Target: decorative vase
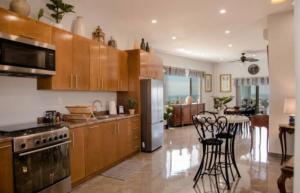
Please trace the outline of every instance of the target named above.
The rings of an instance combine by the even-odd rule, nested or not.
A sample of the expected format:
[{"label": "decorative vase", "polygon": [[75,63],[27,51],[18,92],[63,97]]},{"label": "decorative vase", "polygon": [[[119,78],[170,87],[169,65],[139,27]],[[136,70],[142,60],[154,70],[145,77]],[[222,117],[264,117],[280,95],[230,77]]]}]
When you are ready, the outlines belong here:
[{"label": "decorative vase", "polygon": [[150,47],[148,41],[146,44],[146,50],[145,48],[146,52],[150,52]]},{"label": "decorative vase", "polygon": [[140,46],[140,49],[145,51],[146,49],[145,41],[144,38],[142,38]]},{"label": "decorative vase", "polygon": [[85,36],[85,28],[84,21],[82,16],[77,16],[76,20],[74,21],[73,32],[73,33],[78,35]]},{"label": "decorative vase", "polygon": [[27,1],[28,0],[12,0],[10,3],[9,8],[10,6],[10,10],[23,16],[28,16],[30,13],[31,8]]},{"label": "decorative vase", "polygon": [[108,42],[108,46],[110,46],[116,48],[117,48],[117,44],[115,38],[114,40],[112,36]]},{"label": "decorative vase", "polygon": [[134,115],[135,113],[135,109],[129,109],[129,113],[130,115]]}]

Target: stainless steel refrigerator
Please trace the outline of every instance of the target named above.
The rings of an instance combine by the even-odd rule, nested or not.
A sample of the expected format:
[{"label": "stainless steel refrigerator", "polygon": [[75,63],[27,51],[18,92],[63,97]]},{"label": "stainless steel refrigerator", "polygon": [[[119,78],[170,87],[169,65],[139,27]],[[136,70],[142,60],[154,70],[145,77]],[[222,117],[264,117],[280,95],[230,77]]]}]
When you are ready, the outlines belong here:
[{"label": "stainless steel refrigerator", "polygon": [[164,124],[163,115],[164,111],[163,96],[163,81],[150,79],[145,80],[141,80],[141,90],[140,88],[141,96],[141,119],[142,141],[142,151],[147,152],[151,152],[157,149],[163,145],[164,135]]}]

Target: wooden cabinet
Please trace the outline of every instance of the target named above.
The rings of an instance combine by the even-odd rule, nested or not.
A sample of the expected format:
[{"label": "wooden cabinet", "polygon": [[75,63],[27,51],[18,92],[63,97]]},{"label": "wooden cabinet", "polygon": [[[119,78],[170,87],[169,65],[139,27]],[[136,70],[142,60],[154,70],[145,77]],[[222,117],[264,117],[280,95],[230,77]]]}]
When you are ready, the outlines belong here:
[{"label": "wooden cabinet", "polygon": [[26,17],[24,17],[9,11],[2,8],[0,8],[0,31],[9,34],[11,34],[19,36],[26,38],[35,40],[46,43],[50,43],[52,42],[51,35],[52,31],[52,27],[51,26]]},{"label": "wooden cabinet", "polygon": [[192,124],[192,115],[197,114],[200,112],[206,111],[205,110],[205,104],[203,103],[199,104],[193,104],[189,105],[185,104],[179,105],[173,105],[173,115],[171,121],[171,125],[174,126],[179,126]]},{"label": "wooden cabinet", "polygon": [[118,79],[118,91],[128,91],[128,68],[127,57],[127,53],[123,51],[119,51],[118,56],[118,68],[119,72]]},{"label": "wooden cabinet", "polygon": [[130,154],[130,140],[131,142],[130,133],[129,123],[130,119],[124,119],[117,121],[117,149],[118,159],[122,159],[126,157],[126,156]]},{"label": "wooden cabinet", "polygon": [[141,50],[140,53],[140,76],[142,79],[145,78],[150,78],[154,79],[163,80],[163,64],[161,59],[155,55],[151,53],[145,52]]},{"label": "wooden cabinet", "polygon": [[140,151],[141,137],[141,133],[140,118],[141,117],[138,116],[130,118],[129,125],[129,134],[130,138],[129,145],[130,143],[129,152],[131,154],[137,151]]},{"label": "wooden cabinet", "polygon": [[101,151],[101,146],[102,132],[101,127],[106,124],[97,124],[95,125],[89,126],[84,129],[86,129],[85,136],[85,165],[86,175],[88,176],[94,173],[95,173],[103,168],[103,155]]},{"label": "wooden cabinet", "polygon": [[70,132],[71,139],[72,141],[70,149],[71,171],[71,176],[72,184],[73,184],[81,180],[86,176],[85,171],[85,153],[84,140],[85,128],[83,127],[81,128],[79,128],[71,129]]},{"label": "wooden cabinet", "polygon": [[101,64],[101,57],[102,55],[100,53],[100,43],[93,41],[91,41],[90,44],[90,90],[96,91],[102,89],[102,81]]},{"label": "wooden cabinet", "polygon": [[105,58],[105,59],[102,64],[102,67],[103,89],[107,91],[117,91],[118,85],[118,68],[117,70],[118,64],[117,65],[118,59],[118,50],[114,48],[106,46],[103,46],[102,50],[104,51],[103,55]]},{"label": "wooden cabinet", "polygon": [[0,192],[3,193],[13,193],[13,165],[12,150],[12,146],[11,142],[2,142],[4,143],[0,143]]},{"label": "wooden cabinet", "polygon": [[56,47],[56,75],[46,78],[39,78],[37,84],[38,82],[38,89],[42,89],[65,90],[69,90],[73,89],[74,84],[73,75],[73,35],[70,33],[63,30],[58,29],[54,28],[53,31],[53,35],[52,37],[53,43]]},{"label": "wooden cabinet", "polygon": [[100,141],[101,151],[101,155],[103,164],[103,168],[104,166],[106,168],[110,166],[118,160],[117,143],[117,133],[116,122],[114,121],[112,122],[108,122],[100,124],[101,131],[102,135]]},{"label": "wooden cabinet", "polygon": [[74,86],[76,90],[89,90],[90,76],[90,53],[89,51],[90,47],[89,40],[83,37],[76,35],[74,35],[73,42],[73,74],[74,82],[75,86]]}]

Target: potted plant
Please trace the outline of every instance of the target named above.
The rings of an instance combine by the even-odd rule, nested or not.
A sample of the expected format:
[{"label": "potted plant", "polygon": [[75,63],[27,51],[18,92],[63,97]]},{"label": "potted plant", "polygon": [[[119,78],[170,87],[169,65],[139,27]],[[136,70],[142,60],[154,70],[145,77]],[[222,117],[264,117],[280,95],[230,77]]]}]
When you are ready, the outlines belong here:
[{"label": "potted plant", "polygon": [[166,129],[168,129],[170,124],[170,121],[173,115],[173,108],[170,104],[169,102],[167,106],[166,104],[164,115],[165,125]]},{"label": "potted plant", "polygon": [[233,96],[226,96],[222,97],[214,97],[214,108],[218,110],[219,115],[222,115],[220,116],[224,115],[224,111],[226,107],[226,104],[232,101],[233,100]]},{"label": "potted plant", "polygon": [[[63,2],[63,0],[50,0],[50,3],[45,4],[50,11],[51,12],[50,17],[46,17],[50,19],[50,20],[54,20],[56,25],[57,26],[61,27],[61,21],[63,18],[65,14],[70,13],[75,13],[74,10],[74,6]],[[40,9],[38,15],[38,20],[42,17],[44,17],[44,10],[42,9]]]},{"label": "potted plant", "polygon": [[136,100],[133,98],[129,98],[128,101],[129,114],[132,115],[136,114],[135,113]]}]

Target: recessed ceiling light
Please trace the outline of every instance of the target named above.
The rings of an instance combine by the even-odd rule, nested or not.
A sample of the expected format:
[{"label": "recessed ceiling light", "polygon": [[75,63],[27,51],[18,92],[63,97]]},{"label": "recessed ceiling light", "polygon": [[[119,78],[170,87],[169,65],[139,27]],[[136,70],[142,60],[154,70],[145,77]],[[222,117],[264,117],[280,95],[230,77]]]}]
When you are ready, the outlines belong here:
[{"label": "recessed ceiling light", "polygon": [[226,34],[230,34],[232,32],[230,30],[226,30],[225,33]]},{"label": "recessed ceiling light", "polygon": [[231,48],[234,46],[232,44],[228,44],[228,47]]},{"label": "recessed ceiling light", "polygon": [[287,0],[271,0],[272,5],[273,4],[277,4],[285,2]]},{"label": "recessed ceiling light", "polygon": [[220,61],[223,61],[223,58],[219,58]]},{"label": "recessed ceiling light", "polygon": [[178,37],[172,36],[172,40],[176,40],[177,38]]},{"label": "recessed ceiling light", "polygon": [[252,54],[252,57],[256,57],[256,54]]},{"label": "recessed ceiling light", "polygon": [[158,20],[155,19],[151,20],[152,25],[153,24],[156,24],[158,22],[156,21]]},{"label": "recessed ceiling light", "polygon": [[219,12],[221,14],[225,14],[227,12],[226,9],[220,9]]}]

